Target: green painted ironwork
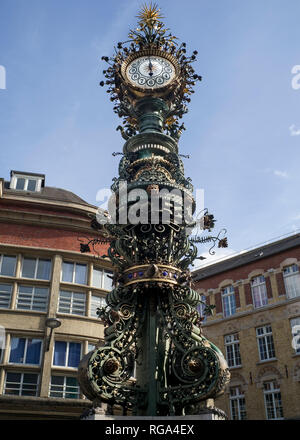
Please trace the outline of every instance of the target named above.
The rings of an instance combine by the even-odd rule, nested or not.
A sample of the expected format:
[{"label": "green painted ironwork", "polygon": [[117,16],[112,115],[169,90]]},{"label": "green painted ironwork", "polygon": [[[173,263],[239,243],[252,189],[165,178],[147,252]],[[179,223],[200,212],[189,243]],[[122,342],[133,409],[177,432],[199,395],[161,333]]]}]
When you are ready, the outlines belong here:
[{"label": "green painted ironwork", "polygon": [[[195,209],[191,179],[185,177],[183,163],[178,153],[178,141],[184,126],[177,121],[187,110],[184,104],[189,101],[196,80],[200,79],[191,66],[196,57],[196,52],[190,57],[186,56],[185,42],[177,48],[173,36],[166,33],[156,6],[143,8],[140,16],[139,31],[132,31],[128,47],[118,42],[118,50],[113,58],[102,57],[111,65],[105,73],[112,101],[116,101],[115,111],[124,119],[124,125],[118,127],[126,141],[119,167],[119,177],[114,179],[112,190],[118,205],[115,222],[108,221],[104,226],[93,220],[93,227],[105,233],[110,243],[107,255],[114,268],[113,290],[107,295],[107,306],[99,310],[99,316],[106,326],[104,345],[90,353],[82,360],[79,369],[79,382],[88,398],[129,409],[136,415],[180,415],[197,413],[197,405],[204,400],[220,395],[229,379],[228,367],[220,350],[203,336],[201,325],[203,319],[196,308],[202,302],[200,296],[192,287],[190,268],[197,256],[197,248],[188,235],[187,230],[193,223],[192,215]],[[124,67],[129,60],[138,58],[139,53],[155,54],[157,52],[176,63],[176,78],[167,88],[159,90],[134,90],[126,79]],[[149,211],[149,222],[145,224],[120,224],[119,219],[131,209],[127,197],[130,190],[141,188],[150,196],[157,198],[156,211],[158,223],[151,223],[153,208],[148,199],[144,201]],[[166,206],[160,199],[161,190],[178,190]],[[214,225],[213,216],[205,212],[202,219],[203,229],[211,230]],[[206,237],[206,241],[216,241],[223,246],[227,246],[227,241],[218,237]],[[190,216],[185,216],[183,201],[189,200]],[[166,210],[170,215],[170,223],[164,223],[162,219]],[[122,194],[122,184],[126,182],[126,195]],[[83,251],[88,251],[88,245],[81,244]],[[178,209],[181,215],[181,222],[177,222]],[[206,313],[211,313],[211,307],[206,306]]]}]

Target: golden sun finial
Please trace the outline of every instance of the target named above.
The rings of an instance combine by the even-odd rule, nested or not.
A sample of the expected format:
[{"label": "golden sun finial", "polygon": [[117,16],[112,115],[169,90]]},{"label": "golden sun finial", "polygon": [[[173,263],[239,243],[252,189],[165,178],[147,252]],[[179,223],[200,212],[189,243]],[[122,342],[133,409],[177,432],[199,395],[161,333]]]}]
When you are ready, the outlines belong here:
[{"label": "golden sun finial", "polygon": [[137,16],[138,19],[140,24],[144,23],[145,24],[152,24],[155,22],[159,21],[160,19],[164,18],[162,14],[161,14],[157,4],[153,3],[154,4],[150,3],[149,6],[145,3],[142,7],[141,10]]}]

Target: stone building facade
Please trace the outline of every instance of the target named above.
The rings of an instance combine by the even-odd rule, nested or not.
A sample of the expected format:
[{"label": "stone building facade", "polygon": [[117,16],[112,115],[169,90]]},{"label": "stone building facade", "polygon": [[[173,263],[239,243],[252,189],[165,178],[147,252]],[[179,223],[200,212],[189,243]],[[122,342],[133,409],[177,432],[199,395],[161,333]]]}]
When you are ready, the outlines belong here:
[{"label": "stone building facade", "polygon": [[[77,368],[80,358],[100,342],[103,336],[103,326],[96,313],[96,309],[105,303],[105,296],[111,287],[111,268],[108,261],[100,256],[105,254],[107,244],[99,245],[96,252],[80,253],[80,243],[85,239],[100,238],[99,233],[90,229],[91,217],[97,209],[69,191],[45,186],[45,175],[12,171],[10,181],[0,180],[0,419],[51,418],[57,419],[78,418],[91,403],[82,395],[77,382]],[[51,324],[58,327],[50,329]]]},{"label": "stone building facade", "polygon": [[224,395],[216,400],[216,406],[225,411],[231,419],[267,420],[278,419],[300,419],[300,277],[299,273],[300,257],[300,233],[204,267],[194,272],[193,276],[196,290],[201,292],[207,303],[215,306],[212,316],[207,318],[203,326],[203,334],[218,346],[226,356],[231,371],[231,380]]}]

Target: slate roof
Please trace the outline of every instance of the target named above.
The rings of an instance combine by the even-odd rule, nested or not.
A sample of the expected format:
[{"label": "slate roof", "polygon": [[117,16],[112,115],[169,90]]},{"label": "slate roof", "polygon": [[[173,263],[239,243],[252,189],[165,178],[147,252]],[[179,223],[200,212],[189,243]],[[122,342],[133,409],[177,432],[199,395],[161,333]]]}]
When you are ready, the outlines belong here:
[{"label": "slate roof", "polygon": [[215,275],[226,271],[232,269],[242,266],[254,261],[258,261],[267,257],[273,255],[300,245],[300,234],[296,234],[285,238],[257,248],[221,261],[217,263],[195,270],[192,275],[194,281],[198,281]]},{"label": "slate roof", "polygon": [[11,194],[21,196],[30,196],[30,198],[39,199],[46,199],[54,201],[66,202],[79,204],[87,206],[94,207],[94,206],[88,203],[78,196],[72,192],[64,189],[54,187],[50,187],[46,186],[41,188],[41,191],[37,192],[33,192],[16,190],[9,188],[10,182],[5,181],[4,186],[4,194]]}]

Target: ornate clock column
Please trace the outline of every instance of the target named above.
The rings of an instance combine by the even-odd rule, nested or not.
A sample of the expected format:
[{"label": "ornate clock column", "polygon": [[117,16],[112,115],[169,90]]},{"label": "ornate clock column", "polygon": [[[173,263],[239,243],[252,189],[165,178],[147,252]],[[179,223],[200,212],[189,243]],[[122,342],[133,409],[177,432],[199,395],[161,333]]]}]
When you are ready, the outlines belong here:
[{"label": "ornate clock column", "polygon": [[[197,257],[197,249],[188,236],[188,231],[195,223],[192,216],[196,208],[190,178],[185,178],[183,164],[178,152],[178,141],[184,126],[178,122],[186,111],[186,104],[197,80],[201,79],[194,71],[191,65],[196,58],[196,50],[190,57],[186,56],[185,42],[177,47],[175,39],[163,25],[158,8],[153,5],[144,7],[139,15],[138,29],[129,33],[130,42],[119,44],[113,58],[102,57],[110,65],[104,72],[116,113],[123,119],[123,126],[118,127],[126,141],[119,166],[119,176],[112,185],[112,201],[117,203],[117,209],[101,218],[101,212],[92,223],[93,227],[106,232],[110,244],[108,255],[115,269],[113,289],[107,296],[107,307],[99,310],[99,316],[106,324],[104,345],[82,359],[79,369],[79,382],[86,396],[97,404],[104,402],[131,410],[134,415],[158,416],[198,414],[200,403],[220,395],[229,379],[228,367],[221,351],[203,336],[201,326],[202,319],[196,308],[201,302],[200,295],[192,289],[189,267]],[[204,230],[213,228],[213,216],[205,213],[201,220]],[[203,240],[219,240],[219,247],[227,245],[226,239],[220,240],[215,236]]]}]

